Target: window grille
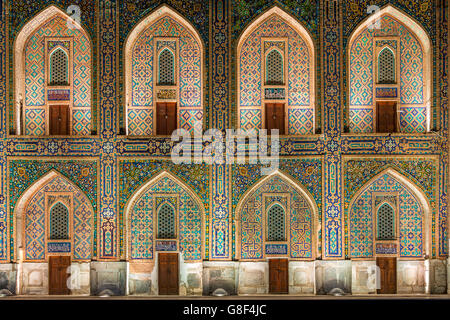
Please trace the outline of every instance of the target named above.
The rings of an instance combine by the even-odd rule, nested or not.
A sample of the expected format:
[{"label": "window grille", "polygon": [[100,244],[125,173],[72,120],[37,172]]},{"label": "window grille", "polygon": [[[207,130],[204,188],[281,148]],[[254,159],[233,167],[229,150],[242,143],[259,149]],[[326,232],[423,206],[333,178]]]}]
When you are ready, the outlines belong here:
[{"label": "window grille", "polygon": [[283,60],[282,56],[280,52],[276,50],[272,50],[267,56],[266,63],[266,85],[280,85],[284,84],[283,73]]},{"label": "window grille", "polygon": [[386,48],[381,51],[379,55],[378,70],[378,82],[381,84],[395,84],[395,60],[394,53],[390,49]]},{"label": "window grille", "polygon": [[165,49],[160,53],[159,58],[159,80],[158,84],[161,85],[175,85],[174,66],[175,61],[174,56],[170,50],[166,49]]},{"label": "window grille", "polygon": [[166,203],[161,205],[157,214],[158,218],[158,239],[176,239],[175,230],[175,212],[172,206]]},{"label": "window grille", "polygon": [[50,61],[51,70],[50,77],[50,85],[59,86],[64,85],[64,86],[69,84],[68,77],[68,57],[66,53],[61,49],[57,49],[51,54]]},{"label": "window grille", "polygon": [[285,236],[285,211],[280,205],[276,204],[269,209],[268,214],[268,241],[286,241]]},{"label": "window grille", "polygon": [[50,240],[65,240],[69,239],[69,212],[66,206],[59,202],[52,207],[50,214]]},{"label": "window grille", "polygon": [[395,230],[394,215],[394,211],[392,207],[385,202],[378,210],[377,216],[378,220],[378,240],[391,240],[395,239]]}]

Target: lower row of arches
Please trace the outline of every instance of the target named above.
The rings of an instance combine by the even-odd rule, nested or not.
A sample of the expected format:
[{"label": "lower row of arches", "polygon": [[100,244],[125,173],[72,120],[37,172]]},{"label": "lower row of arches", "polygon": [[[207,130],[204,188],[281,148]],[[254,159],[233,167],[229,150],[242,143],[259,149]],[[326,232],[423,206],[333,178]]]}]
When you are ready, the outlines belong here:
[{"label": "lower row of arches", "polygon": [[[313,260],[320,257],[320,242],[322,229],[318,206],[307,189],[285,173],[276,171],[260,180],[245,193],[235,208],[236,244],[236,258],[245,261],[262,260],[271,257],[285,257],[295,260]],[[348,257],[353,258],[370,258],[379,255],[390,255],[402,258],[421,259],[430,254],[430,205],[424,193],[404,176],[392,169],[386,169],[366,183],[350,202],[347,213]],[[206,213],[204,203],[196,193],[180,179],[168,172],[162,172],[143,184],[127,202],[125,209],[126,259],[145,262],[154,259],[156,252],[163,251],[181,252],[185,261],[201,261],[205,257],[204,236],[206,231],[205,222]],[[47,260],[48,256],[62,253],[70,256],[77,261],[90,261],[93,256],[94,208],[86,195],[71,181],[56,171],[52,171],[26,191],[16,204],[14,234],[15,246],[25,261],[41,262]]]}]

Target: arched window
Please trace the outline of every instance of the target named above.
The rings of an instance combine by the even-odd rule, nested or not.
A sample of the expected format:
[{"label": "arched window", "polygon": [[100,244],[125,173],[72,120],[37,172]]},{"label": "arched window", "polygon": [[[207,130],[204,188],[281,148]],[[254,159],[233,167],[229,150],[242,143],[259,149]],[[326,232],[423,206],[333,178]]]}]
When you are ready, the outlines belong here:
[{"label": "arched window", "polygon": [[51,54],[50,59],[50,86],[65,86],[69,85],[68,68],[69,60],[67,55],[62,49],[58,48]]},{"label": "arched window", "polygon": [[160,53],[159,58],[159,64],[158,73],[159,77],[158,82],[159,85],[174,85],[175,83],[175,66],[174,68],[175,63],[175,59],[173,54],[169,49],[165,49]]},{"label": "arched window", "polygon": [[377,212],[377,240],[391,240],[395,239],[395,219],[394,210],[389,204],[385,203],[381,206],[380,206]]},{"label": "arched window", "polygon": [[281,54],[278,50],[273,50],[266,56],[266,85],[283,85],[284,83],[283,62],[283,58]]},{"label": "arched window", "polygon": [[175,224],[175,211],[173,207],[167,203],[163,203],[165,204],[161,205],[158,211],[157,216],[158,222],[157,220],[158,230],[158,239],[176,239]]},{"label": "arched window", "polygon": [[276,204],[269,209],[267,216],[268,231],[268,235],[267,240],[270,241],[286,241],[285,232],[285,210],[280,205]]},{"label": "arched window", "polygon": [[383,84],[395,84],[395,57],[393,51],[388,48],[384,48],[380,53],[378,57],[378,83]]},{"label": "arched window", "polygon": [[66,206],[59,202],[51,208],[50,215],[50,240],[65,240],[69,239],[69,212]]}]

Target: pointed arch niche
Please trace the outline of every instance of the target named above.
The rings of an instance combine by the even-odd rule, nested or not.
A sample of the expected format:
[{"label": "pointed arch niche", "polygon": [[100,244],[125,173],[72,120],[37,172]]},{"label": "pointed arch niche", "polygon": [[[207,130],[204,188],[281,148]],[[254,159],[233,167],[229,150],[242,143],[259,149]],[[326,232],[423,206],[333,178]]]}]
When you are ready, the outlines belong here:
[{"label": "pointed arch niche", "polygon": [[[431,208],[424,192],[405,176],[389,167],[374,177],[363,186],[353,198],[349,204],[348,219],[349,254],[350,258],[373,258],[377,256],[390,256],[408,259],[423,259],[426,255],[430,255],[431,235]],[[395,237],[391,240],[377,240],[377,209],[385,202],[394,210]]]},{"label": "pointed arch niche", "polygon": [[[270,103],[283,104],[285,116],[284,123],[286,133],[290,135],[306,135],[315,134],[315,48],[311,35],[300,22],[280,8],[275,6],[256,18],[243,32],[239,38],[237,49],[237,78],[238,120],[237,127],[248,130],[266,128],[265,104]],[[284,83],[275,85],[265,82],[266,76],[266,54],[276,49],[281,55],[285,63],[281,66],[284,77]]]},{"label": "pointed arch niche", "polygon": [[[318,220],[318,208],[310,193],[296,181],[280,171],[276,171],[256,182],[243,196],[237,205],[235,213],[236,221],[237,242],[236,249],[237,255],[240,260],[260,260],[270,257],[287,257],[293,260],[313,260],[318,256],[317,249],[317,242],[320,228]],[[285,222],[286,241],[269,241],[268,236],[267,213],[274,205],[278,205],[285,210],[286,224]]]},{"label": "pointed arch niche", "polygon": [[[30,136],[50,136],[50,109],[54,106],[63,106],[68,108],[68,126],[70,135],[86,136],[91,134],[92,80],[92,64],[91,39],[82,26],[72,19],[60,9],[52,5],[42,11],[32,19],[22,28],[14,42],[14,72],[15,100],[14,124],[16,134]],[[50,62],[51,54],[56,47],[68,56],[68,84],[50,84]]]},{"label": "pointed arch niche", "polygon": [[[16,252],[23,253],[15,256],[27,262],[42,262],[47,261],[49,255],[70,255],[74,261],[91,261],[93,252],[94,211],[90,201],[82,190],[59,172],[52,170],[31,185],[19,198],[14,211],[14,235]],[[50,226],[51,222],[50,211],[57,203],[61,203],[69,212],[68,231],[70,239],[51,239]]]},{"label": "pointed arch niche", "polygon": [[[138,23],[128,36],[126,42],[124,50],[125,64],[125,97],[126,107],[125,118],[127,135],[147,136],[156,135],[157,118],[156,111],[158,104],[171,103],[176,103],[177,119],[177,126],[191,133],[201,132],[203,126],[204,46],[199,34],[192,24],[176,12],[164,4]],[[174,54],[175,79],[173,84],[159,83],[158,72],[160,53],[166,49]]]},{"label": "pointed arch niche", "polygon": [[186,262],[195,262],[202,261],[204,254],[204,223],[205,211],[201,200],[195,192],[181,180],[167,171],[163,171],[144,183],[132,196],[128,201],[125,207],[126,232],[127,236],[126,255],[128,260],[134,262],[151,262],[155,260],[158,249],[156,243],[162,240],[157,238],[157,209],[166,204],[175,209],[175,228],[176,240],[170,241],[172,247],[163,251],[171,251],[180,252]]},{"label": "pointed arch niche", "polygon": [[[430,130],[432,97],[432,47],[430,38],[422,26],[407,15],[390,5],[386,5],[378,14],[371,15],[354,30],[349,40],[348,51],[349,127],[350,133],[371,133],[376,132],[377,124],[377,105],[386,102],[395,103],[397,115],[397,131],[403,133],[425,133]],[[395,59],[395,82],[391,84],[378,82],[378,74],[383,71],[378,69],[378,56],[385,48],[389,48]]]}]

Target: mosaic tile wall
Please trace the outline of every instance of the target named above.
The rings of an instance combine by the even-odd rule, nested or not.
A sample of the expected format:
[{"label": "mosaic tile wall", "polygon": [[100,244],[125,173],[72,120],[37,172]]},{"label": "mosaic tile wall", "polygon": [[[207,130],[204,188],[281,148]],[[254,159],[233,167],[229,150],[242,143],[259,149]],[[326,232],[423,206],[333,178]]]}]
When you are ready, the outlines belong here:
[{"label": "mosaic tile wall", "polygon": [[[247,165],[191,165],[174,166],[167,160],[174,143],[167,138],[128,139],[118,133],[124,122],[123,83],[123,45],[128,34],[137,23],[162,3],[153,1],[115,0],[91,1],[74,0],[34,1],[32,7],[23,1],[9,2],[1,0],[0,14],[8,19],[0,19],[0,202],[0,262],[14,261],[13,212],[18,198],[32,182],[54,168],[84,192],[94,208],[94,257],[115,261],[124,257],[125,248],[123,211],[126,199],[146,181],[163,170],[169,171],[192,188],[202,201],[205,208],[204,254],[208,260],[230,260],[236,257],[236,227],[233,223],[235,206],[240,198],[259,178],[257,166]],[[321,213],[319,217],[323,232],[319,234],[318,253],[325,259],[342,259],[348,256],[350,247],[347,220],[349,199],[372,177],[388,164],[423,189],[432,207],[432,256],[443,258],[448,255],[447,240],[448,123],[447,74],[444,69],[447,64],[447,13],[439,9],[434,1],[390,0],[373,0],[381,6],[391,3],[419,22],[429,34],[433,45],[433,77],[432,126],[440,130],[435,134],[407,134],[399,136],[340,135],[348,121],[348,109],[344,108],[348,100],[347,66],[345,54],[351,32],[365,18],[368,0],[349,0],[345,5],[333,0],[311,1],[311,10],[304,5],[292,6],[286,1],[278,1],[278,5],[298,19],[311,34],[317,50],[317,88],[327,88],[316,95],[316,122],[322,130],[320,135],[283,137],[280,141],[282,159],[279,169],[300,182],[311,194]],[[52,4],[65,10],[72,3],[79,4],[83,13],[82,22],[91,38],[93,66],[91,123],[99,136],[43,139],[35,138],[20,139],[7,134],[13,126],[13,42],[21,27],[41,10]],[[272,2],[257,1],[244,6],[240,0],[188,1],[170,0],[166,2],[199,30],[205,48],[205,99],[203,115],[207,126],[225,129],[236,125],[237,114],[235,45],[240,33],[257,16],[272,6]],[[358,158],[358,175],[352,176],[343,155]],[[403,120],[405,127],[417,128],[410,119],[423,116],[410,109]],[[365,130],[373,115],[367,112],[358,116]],[[402,165],[403,156],[414,158],[418,162]],[[191,115],[185,115],[186,122],[191,122]],[[250,124],[259,126],[259,119]],[[145,120],[147,115],[138,115]]]}]

